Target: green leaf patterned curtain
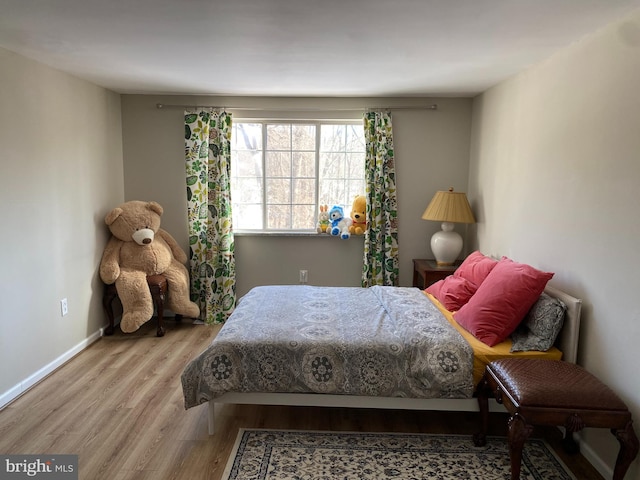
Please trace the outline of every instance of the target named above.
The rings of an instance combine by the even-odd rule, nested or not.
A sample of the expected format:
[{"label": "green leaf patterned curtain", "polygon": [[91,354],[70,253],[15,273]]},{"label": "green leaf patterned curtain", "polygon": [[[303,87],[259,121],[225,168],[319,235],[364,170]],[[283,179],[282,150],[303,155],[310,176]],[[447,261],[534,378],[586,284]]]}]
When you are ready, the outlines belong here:
[{"label": "green leaf patterned curtain", "polygon": [[367,229],[364,240],[364,259],[362,281],[362,287],[377,285],[397,286],[399,278],[397,208],[394,155],[391,114],[387,112],[367,112],[364,117],[364,127],[366,146],[366,160]]},{"label": "green leaf patterned curtain", "polygon": [[208,324],[225,321],[234,309],[236,301],[235,288],[235,268],[230,189],[230,145],[232,116],[228,113],[211,110],[185,111],[185,143],[190,259],[191,299],[200,306],[202,320]]}]

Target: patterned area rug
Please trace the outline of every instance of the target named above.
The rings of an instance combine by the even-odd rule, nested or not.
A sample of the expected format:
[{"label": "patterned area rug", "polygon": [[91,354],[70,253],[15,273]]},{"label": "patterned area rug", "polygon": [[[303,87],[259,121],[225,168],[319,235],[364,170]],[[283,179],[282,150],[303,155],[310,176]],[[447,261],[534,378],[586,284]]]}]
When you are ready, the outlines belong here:
[{"label": "patterned area rug", "polygon": [[[286,480],[300,479],[345,480],[426,479],[459,480],[504,480],[510,478],[509,452],[505,438],[489,437],[485,447],[474,447],[471,436],[414,434],[323,432],[280,430],[260,430],[246,429],[239,432],[237,441],[223,476],[223,480]],[[575,478],[554,454],[544,440],[528,439],[523,454],[521,480],[575,480]]]}]

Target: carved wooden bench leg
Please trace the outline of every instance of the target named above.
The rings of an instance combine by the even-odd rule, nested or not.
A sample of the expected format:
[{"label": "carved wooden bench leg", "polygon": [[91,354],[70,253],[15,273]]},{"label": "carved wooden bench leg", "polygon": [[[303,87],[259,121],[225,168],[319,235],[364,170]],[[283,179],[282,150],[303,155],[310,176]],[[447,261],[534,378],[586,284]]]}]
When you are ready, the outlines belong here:
[{"label": "carved wooden bench leg", "polygon": [[533,427],[527,424],[526,420],[520,414],[516,413],[509,418],[508,440],[510,456],[511,472],[511,480],[520,480],[520,476],[522,456],[522,451],[526,441],[533,431]]},{"label": "carved wooden bench leg", "polygon": [[613,480],[622,480],[630,465],[638,454],[640,446],[639,441],[633,429],[633,422],[629,421],[624,429],[612,429],[612,432],[620,444],[620,448],[614,469]]},{"label": "carved wooden bench leg", "polygon": [[164,320],[164,313],[163,309],[165,297],[164,293],[161,291],[158,295],[156,302],[157,318],[157,336],[160,337],[164,336],[165,332],[163,320]]},{"label": "carved wooden bench leg", "polygon": [[107,336],[113,335],[114,331],[114,316],[112,306],[113,301],[117,296],[117,291],[114,284],[109,285],[105,285],[105,291],[103,297],[103,307],[107,315],[109,322],[108,326],[104,329],[104,335]]},{"label": "carved wooden bench leg", "polygon": [[566,453],[571,454],[575,454],[579,453],[580,449],[579,444],[576,442],[573,434],[582,430],[585,426],[584,422],[578,414],[573,414],[568,416],[565,422],[565,435],[562,442],[563,448]]},{"label": "carved wooden bench leg", "polygon": [[[164,309],[165,295],[167,283],[166,284],[166,278],[164,281],[154,282],[149,282],[149,286],[156,310],[157,314],[157,331],[156,336],[161,337],[165,335],[164,320]],[[151,279],[155,279],[157,277],[151,277]]]}]

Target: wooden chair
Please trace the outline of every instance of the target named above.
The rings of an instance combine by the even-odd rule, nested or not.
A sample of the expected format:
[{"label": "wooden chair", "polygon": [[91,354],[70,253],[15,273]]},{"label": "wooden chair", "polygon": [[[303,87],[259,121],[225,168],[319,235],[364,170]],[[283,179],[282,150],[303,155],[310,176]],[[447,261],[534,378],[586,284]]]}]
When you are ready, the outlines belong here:
[{"label": "wooden chair", "polygon": [[[146,277],[149,287],[157,316],[157,331],[156,335],[161,338],[165,333],[164,324],[164,304],[165,298],[168,288],[168,283],[167,278],[163,275],[151,275]],[[103,297],[103,305],[110,323],[103,333],[108,336],[114,334],[114,323],[113,300],[118,297],[117,289],[115,284],[105,285],[105,289]],[[175,318],[177,322],[181,321],[182,316],[176,314]]]},{"label": "wooden chair", "polygon": [[478,399],[482,421],[482,431],[474,436],[474,443],[478,446],[485,445],[488,426],[488,399],[491,395],[510,412],[508,435],[512,480],[519,480],[523,445],[533,430],[533,425],[562,425],[567,429],[563,447],[570,453],[576,453],[579,448],[572,435],[586,427],[609,428],[621,445],[614,469],[613,480],[622,480],[630,465],[638,454],[639,442],[634,431],[631,413],[621,399],[610,389],[594,376],[576,364],[563,361],[515,358],[494,361],[488,365],[478,389]]}]

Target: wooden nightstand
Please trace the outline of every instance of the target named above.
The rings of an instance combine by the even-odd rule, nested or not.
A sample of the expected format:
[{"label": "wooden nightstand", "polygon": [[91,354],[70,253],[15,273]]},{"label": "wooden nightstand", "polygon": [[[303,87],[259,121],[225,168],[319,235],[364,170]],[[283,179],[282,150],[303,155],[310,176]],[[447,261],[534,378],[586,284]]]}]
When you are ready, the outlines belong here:
[{"label": "wooden nightstand", "polygon": [[413,259],[414,268],[413,277],[413,286],[422,289],[424,289],[436,282],[454,273],[462,261],[457,261],[455,265],[451,266],[438,266],[435,260],[431,259]]}]

